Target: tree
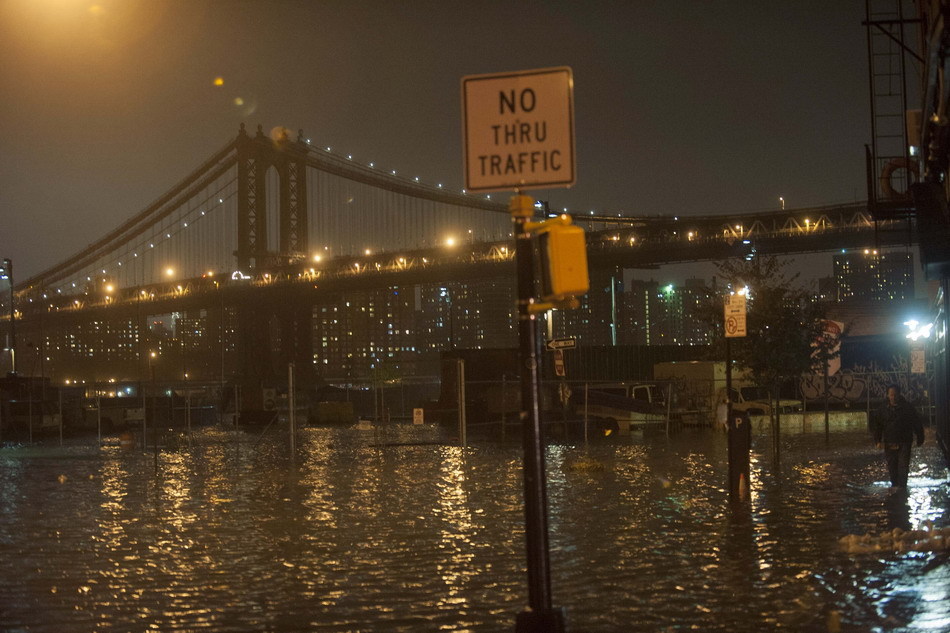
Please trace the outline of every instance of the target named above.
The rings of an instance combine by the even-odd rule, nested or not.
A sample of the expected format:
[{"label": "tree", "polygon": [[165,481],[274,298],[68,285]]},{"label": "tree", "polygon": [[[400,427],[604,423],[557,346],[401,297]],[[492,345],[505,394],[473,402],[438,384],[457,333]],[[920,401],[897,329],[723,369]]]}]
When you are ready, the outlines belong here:
[{"label": "tree", "polygon": [[781,384],[813,370],[815,343],[821,336],[821,321],[825,316],[826,306],[812,301],[810,293],[798,284],[799,274],[788,275],[787,269],[790,262],[781,262],[776,257],[758,256],[748,260],[729,260],[717,264],[718,271],[731,285],[734,290],[744,287],[748,288],[747,319],[747,337],[732,339],[732,355],[737,364],[748,369],[753,379],[760,386],[777,389]]},{"label": "tree", "polygon": [[[799,284],[799,274],[788,274],[789,260],[782,261],[770,256],[756,256],[750,259],[728,260],[716,265],[733,292],[748,287],[746,337],[731,338],[731,357],[737,366],[747,369],[751,378],[758,386],[766,388],[774,405],[778,402],[780,388],[804,374],[815,371],[816,365],[824,362],[833,356],[822,336],[822,321],[825,317],[826,306],[812,300],[810,293]],[[777,406],[771,406],[774,449],[778,449],[778,431]],[[722,331],[722,306],[718,312],[717,327]]]}]

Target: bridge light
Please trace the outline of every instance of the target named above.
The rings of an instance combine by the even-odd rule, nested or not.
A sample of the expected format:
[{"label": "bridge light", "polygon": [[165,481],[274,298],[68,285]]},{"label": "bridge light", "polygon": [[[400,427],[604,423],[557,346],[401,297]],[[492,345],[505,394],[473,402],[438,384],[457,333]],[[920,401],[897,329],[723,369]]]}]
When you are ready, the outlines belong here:
[{"label": "bridge light", "polygon": [[166,276],[170,277],[174,275],[174,271],[175,272],[173,268],[170,267],[165,270],[165,272]]},{"label": "bridge light", "polygon": [[313,255],[313,261],[316,262],[320,262],[322,259],[321,255],[317,254]]},{"label": "bridge light", "polygon": [[371,256],[372,254],[372,253],[371,249],[367,249],[369,248],[365,249],[364,254],[367,256]]},{"label": "bridge light", "polygon": [[451,236],[447,238],[445,242],[446,246],[450,247],[450,248],[455,246],[455,238]]},{"label": "bridge light", "polygon": [[111,284],[107,284],[105,287],[105,289],[106,293],[111,294],[114,290],[114,286]]}]

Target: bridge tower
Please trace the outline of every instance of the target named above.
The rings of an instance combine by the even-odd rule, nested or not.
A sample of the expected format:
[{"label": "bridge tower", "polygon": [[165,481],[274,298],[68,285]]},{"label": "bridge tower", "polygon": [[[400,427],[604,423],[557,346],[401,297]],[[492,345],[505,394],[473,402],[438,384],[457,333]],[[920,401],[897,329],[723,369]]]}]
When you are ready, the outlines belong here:
[{"label": "bridge tower", "polygon": [[[237,152],[238,200],[238,246],[235,253],[239,271],[258,271],[276,264],[285,264],[306,257],[308,250],[308,220],[306,174],[307,147],[299,134],[296,142],[291,142],[286,129],[281,128],[275,140],[266,136],[259,124],[255,138],[249,137],[242,123],[236,145]],[[275,254],[268,251],[266,174],[272,166],[276,170],[279,180],[279,235],[278,250]]]},{"label": "bridge tower", "polygon": [[[260,275],[266,272],[277,273],[278,269],[308,257],[309,246],[308,207],[306,161],[308,149],[300,133],[296,141],[291,141],[287,129],[277,128],[271,137],[265,135],[260,124],[254,137],[249,136],[242,123],[236,142],[237,168],[237,213],[238,243],[235,255],[238,270]],[[286,363],[295,362],[297,379],[304,386],[313,380],[312,312],[310,303],[302,293],[288,290],[286,300],[271,301],[263,310],[260,302],[249,302],[238,307],[239,353],[245,383],[251,386],[256,382],[263,386],[271,386],[286,376]],[[272,167],[278,176],[278,247],[276,253],[268,248],[267,174]]]}]

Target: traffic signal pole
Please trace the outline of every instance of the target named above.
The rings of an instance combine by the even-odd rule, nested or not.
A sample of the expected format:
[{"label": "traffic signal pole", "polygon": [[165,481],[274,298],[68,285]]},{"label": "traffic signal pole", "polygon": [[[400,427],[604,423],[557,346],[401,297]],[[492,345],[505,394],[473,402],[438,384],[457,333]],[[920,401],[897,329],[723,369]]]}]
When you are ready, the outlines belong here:
[{"label": "traffic signal pole", "polygon": [[516,194],[510,200],[509,207],[512,217],[516,239],[516,256],[518,299],[518,329],[522,404],[521,419],[523,430],[523,469],[528,588],[528,608],[516,617],[516,633],[557,633],[565,631],[564,610],[552,608],[548,533],[544,442],[540,416],[540,372],[541,350],[538,326],[538,312],[531,310],[534,303],[534,251],[532,235],[527,226],[534,212],[533,198]]}]

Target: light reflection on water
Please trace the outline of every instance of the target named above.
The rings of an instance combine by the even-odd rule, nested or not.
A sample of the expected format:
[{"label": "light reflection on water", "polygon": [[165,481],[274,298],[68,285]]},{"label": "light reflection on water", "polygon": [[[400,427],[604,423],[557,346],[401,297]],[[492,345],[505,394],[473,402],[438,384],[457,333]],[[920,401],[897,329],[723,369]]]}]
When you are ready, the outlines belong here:
[{"label": "light reflection on water", "polygon": [[[396,445],[416,441],[438,442],[437,428],[394,427],[381,437],[350,429],[304,429],[298,439],[298,453],[290,459],[285,434],[245,434],[205,428],[178,449],[162,451],[156,473],[153,454],[87,447],[10,447],[0,450],[0,627],[4,630],[193,631],[509,631],[526,600],[520,446],[481,444],[464,449],[444,444]],[[549,519],[554,603],[566,607],[571,631],[644,631],[692,629],[706,631],[826,631],[829,616],[840,615],[843,631],[940,631],[950,629],[950,575],[946,551],[848,556],[837,548],[840,536],[948,524],[949,487],[934,446],[917,449],[908,495],[890,495],[881,458],[860,432],[835,434],[826,448],[823,435],[785,437],[778,475],[766,441],[754,447],[749,510],[730,510],[724,488],[726,447],[722,435],[687,431],[671,438],[648,436],[591,445],[590,454],[604,469],[574,469],[581,447],[556,445],[548,450]]]}]

